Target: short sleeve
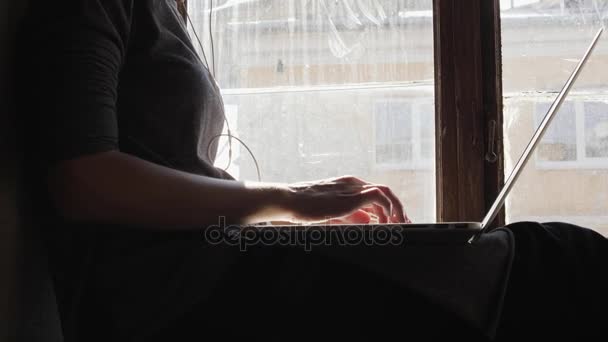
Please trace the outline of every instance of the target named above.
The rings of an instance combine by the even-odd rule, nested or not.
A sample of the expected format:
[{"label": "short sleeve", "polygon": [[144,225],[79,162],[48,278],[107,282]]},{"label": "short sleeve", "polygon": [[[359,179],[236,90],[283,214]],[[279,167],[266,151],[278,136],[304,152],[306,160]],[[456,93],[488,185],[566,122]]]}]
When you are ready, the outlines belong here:
[{"label": "short sleeve", "polygon": [[27,54],[22,61],[23,77],[27,79],[24,87],[27,92],[26,100],[31,102],[24,105],[29,109],[25,114],[28,118],[28,139],[49,162],[75,158],[83,155],[118,149],[118,130],[116,106],[120,72],[125,60],[132,23],[133,0],[64,0],[60,1],[39,1],[34,3],[26,23],[27,27],[21,45],[27,45]]}]

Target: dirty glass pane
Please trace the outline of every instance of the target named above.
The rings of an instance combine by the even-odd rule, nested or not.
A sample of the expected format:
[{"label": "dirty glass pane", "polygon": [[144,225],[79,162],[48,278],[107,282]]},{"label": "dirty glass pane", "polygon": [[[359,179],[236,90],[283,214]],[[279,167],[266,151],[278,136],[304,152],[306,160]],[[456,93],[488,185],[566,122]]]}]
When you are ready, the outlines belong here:
[{"label": "dirty glass pane", "polygon": [[[541,221],[564,221],[595,229],[608,236],[608,67],[608,39],[604,36],[539,146],[535,156],[527,166],[506,203],[507,222],[528,220]],[[508,176],[535,129],[590,43],[597,30],[608,23],[608,2],[592,0],[500,0],[501,9],[503,60],[505,172]]]},{"label": "dirty glass pane", "polygon": [[[244,141],[258,160],[263,181],[290,182],[353,174],[372,181],[389,185],[403,201],[411,218],[418,222],[435,220],[434,79],[432,17],[432,0],[231,0],[213,1],[214,9],[210,16],[208,0],[187,1],[193,25],[190,25],[191,37],[196,43],[195,30],[201,41],[209,66],[222,90],[232,133]],[[235,177],[245,180],[257,180],[257,173],[252,158],[243,146],[233,140],[233,157],[228,169]],[[222,167],[229,165],[227,139],[222,139],[217,164]],[[208,30],[210,23],[214,46]]]}]

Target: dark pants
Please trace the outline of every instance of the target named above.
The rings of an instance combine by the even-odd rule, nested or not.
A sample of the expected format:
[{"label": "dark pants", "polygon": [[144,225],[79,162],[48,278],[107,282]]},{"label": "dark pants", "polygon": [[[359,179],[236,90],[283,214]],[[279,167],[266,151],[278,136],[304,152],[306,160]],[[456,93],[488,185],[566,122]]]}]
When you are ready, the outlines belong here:
[{"label": "dark pants", "polygon": [[[408,340],[430,340],[466,338],[470,341],[489,339],[451,314],[397,284],[376,276],[353,265],[343,263],[314,254],[299,253],[291,249],[281,250],[260,248],[252,250],[238,262],[238,268],[211,301],[201,302],[155,337],[159,341],[174,340],[187,341],[202,340],[209,337],[238,338],[291,341],[307,341],[332,338],[351,341]],[[515,253],[496,341],[508,341],[533,337],[552,338],[575,337],[599,337],[606,334],[604,327],[608,311],[608,240],[593,231],[562,223],[542,224],[525,222],[507,226],[515,235]],[[285,274],[285,263],[289,263],[289,268],[299,271]]]},{"label": "dark pants", "polygon": [[[79,229],[56,245],[54,274],[66,341],[192,341],[212,338],[231,339],[298,341],[325,339],[368,341],[403,339],[426,340],[465,338],[469,341],[488,340],[487,336],[455,314],[404,285],[410,280],[396,281],[362,266],[362,262],[349,262],[320,253],[307,253],[298,247],[254,246],[246,253],[226,253],[220,249],[203,247],[200,233],[173,234],[127,233],[119,228],[115,234],[102,227],[91,234]],[[601,337],[608,312],[608,239],[590,230],[562,223],[526,223],[508,225],[514,237],[513,257],[501,312],[496,340],[507,341],[523,338]],[[418,261],[405,258],[406,250],[398,248],[383,249],[372,258],[376,266],[392,263],[393,270],[412,278],[404,264]],[[444,272],[431,272],[440,282],[445,279]],[[449,295],[459,285],[446,282]],[[417,274],[427,274],[425,266]],[[366,256],[372,251],[364,250],[362,255]],[[461,268],[457,261],[453,268]]]},{"label": "dark pants", "polygon": [[548,223],[544,224],[526,223],[517,223],[507,227],[515,234],[515,258],[505,304],[498,340],[505,341],[535,337],[541,337],[545,340],[553,339],[561,340],[565,337],[581,338],[588,337],[599,338],[608,336],[608,331],[605,327],[608,314],[608,240],[593,231],[564,223]]}]

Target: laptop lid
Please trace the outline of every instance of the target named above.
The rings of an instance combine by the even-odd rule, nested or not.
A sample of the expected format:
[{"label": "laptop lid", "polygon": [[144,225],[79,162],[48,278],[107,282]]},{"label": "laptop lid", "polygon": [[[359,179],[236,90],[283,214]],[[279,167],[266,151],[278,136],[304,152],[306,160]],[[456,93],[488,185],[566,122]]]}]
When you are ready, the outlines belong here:
[{"label": "laptop lid", "polygon": [[490,209],[484,218],[481,224],[481,230],[476,236],[471,239],[471,243],[478,236],[489,230],[489,226],[495,218],[503,205],[505,200],[529,159],[548,127],[563,103],[565,99],[596,46],[599,39],[603,32],[604,28],[598,29],[598,31],[583,57],[578,64],[556,98],[519,159],[501,191]]}]

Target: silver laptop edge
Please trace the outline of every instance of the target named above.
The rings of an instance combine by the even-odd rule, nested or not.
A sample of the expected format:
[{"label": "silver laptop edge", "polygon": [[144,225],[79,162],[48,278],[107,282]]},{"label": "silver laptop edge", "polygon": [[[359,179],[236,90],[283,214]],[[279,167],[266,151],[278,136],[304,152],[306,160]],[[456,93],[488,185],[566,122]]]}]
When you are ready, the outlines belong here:
[{"label": "silver laptop edge", "polygon": [[483,220],[481,224],[481,230],[469,242],[473,242],[482,234],[488,232],[491,224],[501,209],[508,195],[536,147],[553,119],[560,108],[584,66],[587,62],[605,28],[600,28],[597,33],[591,44],[557,97],[548,111],[514,168],[504,186],[492,206]]}]

